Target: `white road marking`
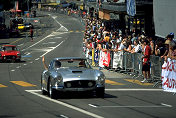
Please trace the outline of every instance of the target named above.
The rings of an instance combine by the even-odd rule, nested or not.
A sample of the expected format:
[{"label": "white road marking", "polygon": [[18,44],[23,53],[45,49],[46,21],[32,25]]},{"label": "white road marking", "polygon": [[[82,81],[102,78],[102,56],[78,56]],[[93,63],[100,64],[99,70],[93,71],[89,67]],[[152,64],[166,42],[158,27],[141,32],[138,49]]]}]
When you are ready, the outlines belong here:
[{"label": "white road marking", "polygon": [[23,43],[16,46],[20,46],[19,47],[25,44]]},{"label": "white road marking", "polygon": [[56,31],[62,30],[63,31],[67,31],[68,33],[68,29],[65,27],[60,23],[56,20],[57,16],[52,16],[52,17],[61,27]]},{"label": "white road marking", "polygon": [[20,68],[22,66],[18,66],[15,68]]},{"label": "white road marking", "polygon": [[87,104],[92,107],[96,108],[98,107],[92,104]]},{"label": "white road marking", "polygon": [[25,66],[28,64],[23,64]]},{"label": "white road marking", "polygon": [[101,116],[95,114],[82,109],[71,105],[69,104],[67,104],[61,101],[55,100],[45,96],[38,93],[36,93],[42,91],[40,90],[25,90],[25,91],[38,96],[45,99],[50,101],[64,106],[77,111],[85,114],[91,116],[95,118],[105,118]]},{"label": "white road marking", "polygon": [[[20,51],[24,51],[36,45],[49,37],[52,36],[53,31],[51,34],[45,37],[39,41],[28,47]],[[66,32],[62,32],[61,34],[68,33]],[[54,34],[53,36],[55,36]]]},{"label": "white road marking", "polygon": [[161,103],[161,105],[146,105],[136,106],[138,105],[134,106],[128,106],[130,105],[126,106],[125,105],[123,106],[101,106],[97,105],[96,107],[96,105],[88,104],[90,106],[96,108],[155,108],[168,107],[172,107],[172,105],[169,105]]},{"label": "white road marking", "polygon": [[56,48],[62,44],[65,40],[63,41],[56,46],[49,50],[47,52],[40,56],[41,57],[42,57]]},{"label": "white road marking", "polygon": [[32,53],[28,53],[25,55],[30,55]]},{"label": "white road marking", "polygon": [[37,58],[34,60],[39,60],[41,58]]},{"label": "white road marking", "polygon": [[64,115],[59,115],[64,118],[70,118]]},{"label": "white road marking", "polygon": [[30,55],[32,53],[27,52],[23,53],[26,55]]},{"label": "white road marking", "polygon": [[168,107],[172,107],[172,105],[164,104],[166,103],[161,103],[161,105]]},{"label": "white road marking", "polygon": [[46,52],[56,47],[44,47],[46,48],[34,49],[32,50],[34,51],[37,52],[35,51],[40,52]]},{"label": "white road marking", "polygon": [[104,89],[107,91],[163,91],[163,89],[135,89],[129,88],[131,89]]},{"label": "white road marking", "polygon": [[13,72],[16,70],[11,70]]},{"label": "white road marking", "polygon": [[42,43],[43,45],[48,44],[55,44],[57,42],[50,42],[46,43]]}]

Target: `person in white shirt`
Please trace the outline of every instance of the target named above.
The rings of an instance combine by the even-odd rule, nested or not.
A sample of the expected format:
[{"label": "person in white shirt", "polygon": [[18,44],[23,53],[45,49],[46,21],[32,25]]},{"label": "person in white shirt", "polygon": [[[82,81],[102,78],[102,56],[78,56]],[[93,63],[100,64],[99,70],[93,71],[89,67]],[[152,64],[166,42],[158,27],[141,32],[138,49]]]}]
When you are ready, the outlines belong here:
[{"label": "person in white shirt", "polygon": [[134,53],[138,53],[142,51],[142,47],[141,46],[137,40],[134,41],[134,46],[132,50],[129,52]]}]

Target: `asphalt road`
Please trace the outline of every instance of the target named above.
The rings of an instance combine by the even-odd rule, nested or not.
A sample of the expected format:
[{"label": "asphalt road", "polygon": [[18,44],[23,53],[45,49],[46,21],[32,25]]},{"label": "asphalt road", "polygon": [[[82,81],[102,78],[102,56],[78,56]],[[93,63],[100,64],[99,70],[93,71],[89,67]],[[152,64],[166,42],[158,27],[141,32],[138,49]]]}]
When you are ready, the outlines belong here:
[{"label": "asphalt road", "polygon": [[[62,118],[104,118],[102,117],[109,118],[175,118],[176,104],[175,97],[172,93],[168,93],[164,92],[159,88],[153,88],[153,85],[148,83],[142,84],[137,80],[133,81],[131,76],[120,73],[107,71],[108,70],[102,70],[105,74],[107,78],[106,83],[106,92],[104,99],[82,95],[68,95],[64,98],[62,98],[55,100],[51,99],[47,96],[42,95],[40,89],[40,81],[41,73],[44,69],[41,61],[41,57],[45,55],[46,61],[49,65],[50,60],[55,57],[76,56],[83,56],[82,51],[82,41],[84,28],[78,19],[68,16],[60,14],[44,13],[42,14],[49,14],[50,19],[52,27],[41,30],[41,36],[35,35],[34,42],[30,42],[30,39],[22,37],[23,38],[0,39],[2,45],[4,43],[14,44],[18,46],[22,53],[22,62],[18,63],[0,63],[0,118]],[[44,19],[43,23],[46,21]]]}]

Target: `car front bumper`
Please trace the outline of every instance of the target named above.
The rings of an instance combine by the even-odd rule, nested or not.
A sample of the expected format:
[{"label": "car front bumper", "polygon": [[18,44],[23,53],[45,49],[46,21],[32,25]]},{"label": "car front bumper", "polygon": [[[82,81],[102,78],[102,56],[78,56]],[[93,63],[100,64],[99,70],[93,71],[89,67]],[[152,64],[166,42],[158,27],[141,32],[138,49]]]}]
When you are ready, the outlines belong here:
[{"label": "car front bumper", "polygon": [[67,88],[63,86],[53,86],[52,88],[58,91],[67,92],[68,91],[73,92],[77,92],[90,91],[95,91],[100,89],[104,89],[106,87],[102,85],[96,85],[96,86],[89,88]]}]

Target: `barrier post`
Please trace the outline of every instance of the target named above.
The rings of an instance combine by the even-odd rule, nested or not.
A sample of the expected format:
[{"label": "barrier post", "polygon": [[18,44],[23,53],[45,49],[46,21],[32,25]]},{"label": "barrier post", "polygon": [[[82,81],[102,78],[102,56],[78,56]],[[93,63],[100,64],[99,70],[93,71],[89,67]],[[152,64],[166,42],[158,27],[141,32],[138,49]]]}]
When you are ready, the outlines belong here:
[{"label": "barrier post", "polygon": [[95,54],[94,55],[95,50],[96,49],[92,48],[92,66],[95,66],[94,56]]}]

